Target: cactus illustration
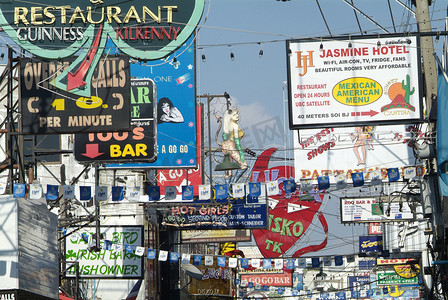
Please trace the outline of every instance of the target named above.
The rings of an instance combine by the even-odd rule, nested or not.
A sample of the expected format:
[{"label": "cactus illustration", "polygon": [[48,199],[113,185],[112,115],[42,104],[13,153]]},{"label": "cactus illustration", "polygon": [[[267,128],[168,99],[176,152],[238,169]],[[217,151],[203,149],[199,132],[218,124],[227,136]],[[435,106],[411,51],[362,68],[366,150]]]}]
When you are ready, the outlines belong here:
[{"label": "cactus illustration", "polygon": [[406,76],[406,85],[402,79],[402,86],[405,91],[404,100],[407,104],[410,104],[410,99],[409,101],[410,95],[413,95],[415,91],[415,88],[412,88],[412,90],[410,90],[410,78],[409,74],[407,75]]}]

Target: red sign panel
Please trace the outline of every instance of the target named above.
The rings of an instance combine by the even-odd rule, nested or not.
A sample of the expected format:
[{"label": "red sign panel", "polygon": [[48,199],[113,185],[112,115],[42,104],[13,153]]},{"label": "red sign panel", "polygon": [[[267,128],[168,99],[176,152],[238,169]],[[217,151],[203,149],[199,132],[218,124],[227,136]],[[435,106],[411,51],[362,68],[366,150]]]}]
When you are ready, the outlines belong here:
[{"label": "red sign panel", "polygon": [[242,274],[241,277],[241,281],[247,280],[245,281],[250,282],[251,282],[255,285],[260,284],[258,285],[279,286],[292,286],[292,273],[284,272],[280,273],[273,273],[251,274]]},{"label": "red sign panel", "polygon": [[381,223],[376,222],[374,223],[369,223],[369,235],[381,235],[383,233]]}]

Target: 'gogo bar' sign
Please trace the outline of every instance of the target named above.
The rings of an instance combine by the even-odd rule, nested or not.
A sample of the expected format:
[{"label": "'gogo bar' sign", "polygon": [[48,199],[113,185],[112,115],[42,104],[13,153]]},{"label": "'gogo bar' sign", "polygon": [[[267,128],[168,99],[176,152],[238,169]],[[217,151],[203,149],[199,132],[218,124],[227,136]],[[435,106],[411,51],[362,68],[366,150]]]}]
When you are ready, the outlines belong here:
[{"label": "'gogo bar' sign", "polygon": [[0,3],[0,20],[3,29],[19,46],[35,55],[50,59],[56,59],[71,56],[83,49],[77,58],[67,70],[57,76],[53,84],[59,88],[81,96],[90,96],[91,91],[89,87],[94,69],[104,51],[108,36],[122,52],[133,57],[146,60],[153,60],[165,57],[174,51],[185,42],[193,32],[201,17],[204,5],[204,0],[155,0],[151,1],[91,0],[79,0],[75,2],[71,0],[64,0],[28,1],[24,2],[15,0]]}]

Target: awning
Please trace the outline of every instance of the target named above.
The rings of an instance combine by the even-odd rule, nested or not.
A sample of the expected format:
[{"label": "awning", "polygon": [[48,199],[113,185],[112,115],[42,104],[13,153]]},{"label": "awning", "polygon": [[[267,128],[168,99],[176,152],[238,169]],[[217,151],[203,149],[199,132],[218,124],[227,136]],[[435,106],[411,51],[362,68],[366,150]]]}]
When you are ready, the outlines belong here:
[{"label": "awning", "polygon": [[62,293],[59,293],[59,300],[74,300],[74,298],[71,298],[67,296]]}]

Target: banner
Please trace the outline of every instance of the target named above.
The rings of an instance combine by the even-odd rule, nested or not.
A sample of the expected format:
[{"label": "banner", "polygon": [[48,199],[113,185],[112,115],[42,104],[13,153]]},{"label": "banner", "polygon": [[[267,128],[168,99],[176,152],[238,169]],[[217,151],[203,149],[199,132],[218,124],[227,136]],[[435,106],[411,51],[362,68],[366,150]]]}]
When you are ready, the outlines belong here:
[{"label": "banner", "polygon": [[383,250],[383,240],[382,236],[360,236],[359,239],[359,252],[362,253],[381,253]]},{"label": "banner", "polygon": [[[94,81],[104,84],[113,84],[109,81],[93,80],[95,68],[101,65],[100,58],[107,47],[106,42],[108,38],[112,40],[115,51],[111,53],[109,48],[108,54],[124,53],[132,57],[144,60],[152,60],[164,58],[184,44],[194,31],[202,16],[204,5],[204,0],[191,0],[176,2],[171,5],[162,0],[154,0],[147,6],[145,2],[130,3],[126,2],[111,2],[79,0],[75,3],[68,0],[47,0],[44,4],[31,2],[18,4],[14,2],[0,3],[0,17],[3,31],[18,45],[26,51],[44,59],[54,60],[71,56],[76,52],[80,57],[71,63],[64,72],[58,68],[48,72],[42,72],[45,81],[49,81],[61,91],[69,91],[73,94],[88,97],[95,95]],[[114,78],[117,83],[124,78],[115,74]],[[101,6],[92,8],[92,4]],[[118,70],[109,66],[109,70]]]},{"label": "banner", "polygon": [[[319,176],[329,176],[331,182],[336,183],[339,178],[338,175],[344,176],[351,184],[352,173],[363,172],[366,183],[374,179],[374,184],[388,180],[387,172],[388,168],[398,168],[401,178],[405,168],[411,166],[416,167],[418,177],[425,173],[423,166],[416,166],[414,154],[414,140],[425,136],[424,129],[414,125],[396,125],[394,126],[367,126],[336,128],[330,127],[319,129],[304,129],[294,135],[294,148],[299,150],[294,151],[295,165],[295,179],[309,178],[316,182]],[[377,178],[378,172],[381,177]]]},{"label": "banner", "polygon": [[[106,165],[106,168],[154,168],[167,169],[188,168],[195,169],[200,160],[196,150],[201,148],[196,138],[198,124],[196,122],[202,118],[196,118],[196,97],[195,93],[196,83],[195,79],[194,38],[190,38],[186,41],[185,45],[181,47],[172,55],[177,58],[175,63],[170,59],[164,59],[148,62],[133,63],[130,67],[130,77],[152,80],[157,92],[153,103],[156,107],[157,123],[157,160],[151,163],[133,163],[119,164],[113,163]],[[167,185],[175,185],[168,182]]]},{"label": "banner", "polygon": [[415,218],[407,202],[400,203],[395,201],[399,200],[399,196],[397,196],[394,202],[389,203],[389,202],[384,203],[380,197],[371,197],[349,198],[341,198],[341,223],[356,222],[354,223],[363,222],[368,222],[405,221],[414,220]]}]

